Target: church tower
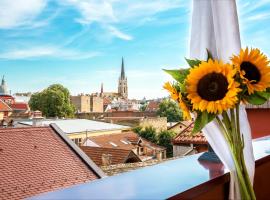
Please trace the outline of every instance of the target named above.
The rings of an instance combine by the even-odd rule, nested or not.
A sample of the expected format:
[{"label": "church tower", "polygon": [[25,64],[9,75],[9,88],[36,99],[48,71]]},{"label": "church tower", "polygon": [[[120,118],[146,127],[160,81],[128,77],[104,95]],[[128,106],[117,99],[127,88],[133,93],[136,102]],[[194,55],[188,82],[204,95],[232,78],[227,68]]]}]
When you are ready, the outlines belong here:
[{"label": "church tower", "polygon": [[2,81],[0,87],[0,95],[8,95],[8,91],[4,76],[3,75]]},{"label": "church tower", "polygon": [[118,92],[119,96],[120,96],[126,99],[128,98],[128,93],[127,78],[125,74],[124,64],[124,60],[122,56],[121,72],[119,79],[118,88]]}]

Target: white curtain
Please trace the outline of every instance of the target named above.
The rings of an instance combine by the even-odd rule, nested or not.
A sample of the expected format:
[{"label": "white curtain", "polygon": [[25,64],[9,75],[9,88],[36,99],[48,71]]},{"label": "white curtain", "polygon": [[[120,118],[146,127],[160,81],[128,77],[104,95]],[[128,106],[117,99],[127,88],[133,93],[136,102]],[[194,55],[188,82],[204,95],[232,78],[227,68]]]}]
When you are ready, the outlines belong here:
[{"label": "white curtain", "polygon": [[[214,57],[225,62],[229,62],[229,58],[234,54],[239,53],[241,46],[239,28],[236,4],[235,0],[193,0],[192,22],[190,44],[190,58],[206,60],[207,56],[206,48],[210,50]],[[227,144],[226,143],[223,135],[215,121],[211,122],[202,130],[209,143],[215,152],[224,164],[227,169],[231,172],[231,178],[229,199],[240,199],[240,191],[237,182],[238,182],[235,170],[235,166]],[[253,182],[255,165],[252,146],[251,133],[245,109],[242,105],[240,108],[240,123],[241,131],[244,135],[245,146],[244,151],[245,161],[252,184]]]}]

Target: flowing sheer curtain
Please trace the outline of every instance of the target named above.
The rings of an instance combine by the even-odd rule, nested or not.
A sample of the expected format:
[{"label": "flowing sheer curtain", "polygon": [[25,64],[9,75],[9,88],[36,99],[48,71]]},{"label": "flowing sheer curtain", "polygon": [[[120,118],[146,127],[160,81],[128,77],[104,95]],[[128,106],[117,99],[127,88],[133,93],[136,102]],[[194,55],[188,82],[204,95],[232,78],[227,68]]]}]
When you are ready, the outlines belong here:
[{"label": "flowing sheer curtain", "polygon": [[[235,0],[193,0],[192,20],[190,44],[190,58],[206,59],[207,55],[206,49],[209,49],[213,55],[213,57],[223,61],[224,62],[229,62],[230,55],[239,53],[241,46],[239,28],[236,4]],[[237,182],[238,182],[235,170],[235,166],[227,144],[222,133],[219,128],[216,122],[211,122],[202,130],[209,143],[215,152],[227,168],[231,173],[230,193],[229,198],[232,199],[240,199],[240,191]],[[255,165],[252,146],[251,132],[244,106],[240,106],[240,123],[241,131],[244,136],[245,146],[244,151],[245,161],[251,182],[253,183]]]}]

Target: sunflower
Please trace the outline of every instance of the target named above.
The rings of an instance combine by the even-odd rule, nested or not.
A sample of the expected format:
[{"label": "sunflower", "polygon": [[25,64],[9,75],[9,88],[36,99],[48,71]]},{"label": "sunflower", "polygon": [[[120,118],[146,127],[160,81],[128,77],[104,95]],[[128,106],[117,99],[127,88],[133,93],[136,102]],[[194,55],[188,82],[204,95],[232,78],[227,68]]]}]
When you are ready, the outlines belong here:
[{"label": "sunflower", "polygon": [[165,89],[169,91],[172,99],[176,100],[177,101],[179,97],[177,90],[168,82],[166,82],[163,87]]},{"label": "sunflower", "polygon": [[240,73],[240,77],[243,79],[243,83],[246,84],[248,91],[249,94],[253,94],[255,90],[256,91],[263,91],[267,88],[270,87],[270,70],[269,61],[266,56],[262,53],[261,53],[259,49],[252,49],[249,51],[248,47],[244,50],[243,48],[240,52],[240,55],[236,56],[234,55],[231,59],[232,62]]},{"label": "sunflower", "polygon": [[183,116],[184,120],[191,120],[191,118],[190,111],[188,107],[182,99],[182,96],[180,92],[179,95],[178,104],[181,109],[183,113]]},{"label": "sunflower", "polygon": [[186,80],[188,93],[187,97],[191,102],[194,110],[206,111],[210,113],[221,113],[226,110],[234,107],[238,100],[237,95],[242,89],[238,88],[240,84],[233,79],[237,71],[229,64],[223,64],[222,62],[214,61],[210,59],[206,62],[202,61],[200,65],[195,67],[190,70],[190,74],[188,75]]},{"label": "sunflower", "polygon": [[163,87],[165,89],[169,91],[171,95],[172,99],[173,99],[178,102],[178,106],[180,107],[183,113],[183,116],[185,120],[191,120],[191,117],[190,112],[188,107],[182,99],[182,97],[181,93],[178,93],[176,89],[168,82],[166,82]]}]

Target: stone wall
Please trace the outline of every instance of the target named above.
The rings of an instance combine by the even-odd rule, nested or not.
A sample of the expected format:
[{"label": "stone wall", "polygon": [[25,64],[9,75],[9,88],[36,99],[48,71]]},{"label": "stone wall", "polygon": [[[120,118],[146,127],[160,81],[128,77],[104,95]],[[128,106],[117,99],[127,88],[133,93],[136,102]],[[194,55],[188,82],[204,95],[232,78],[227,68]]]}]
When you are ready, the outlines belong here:
[{"label": "stone wall", "polygon": [[103,112],[104,107],[103,106],[103,98],[98,96],[91,96],[90,99],[90,112]]},{"label": "stone wall", "polygon": [[85,113],[86,112],[90,112],[90,96],[84,95],[80,95],[76,96],[72,96],[70,97],[71,101],[74,105],[76,109],[76,111]]},{"label": "stone wall", "polygon": [[165,117],[146,117],[148,118],[143,118],[140,122],[139,127],[140,125],[143,129],[144,128],[151,126],[153,127],[158,131],[156,132],[160,132],[162,130],[167,130],[167,118]]},{"label": "stone wall", "polygon": [[153,159],[148,161],[132,163],[127,163],[114,165],[106,166],[101,166],[101,168],[108,176],[112,176],[117,174],[122,173],[129,171],[138,169],[144,167],[159,164],[159,163],[180,158],[181,157],[175,157],[166,159],[160,161],[156,159]]}]

